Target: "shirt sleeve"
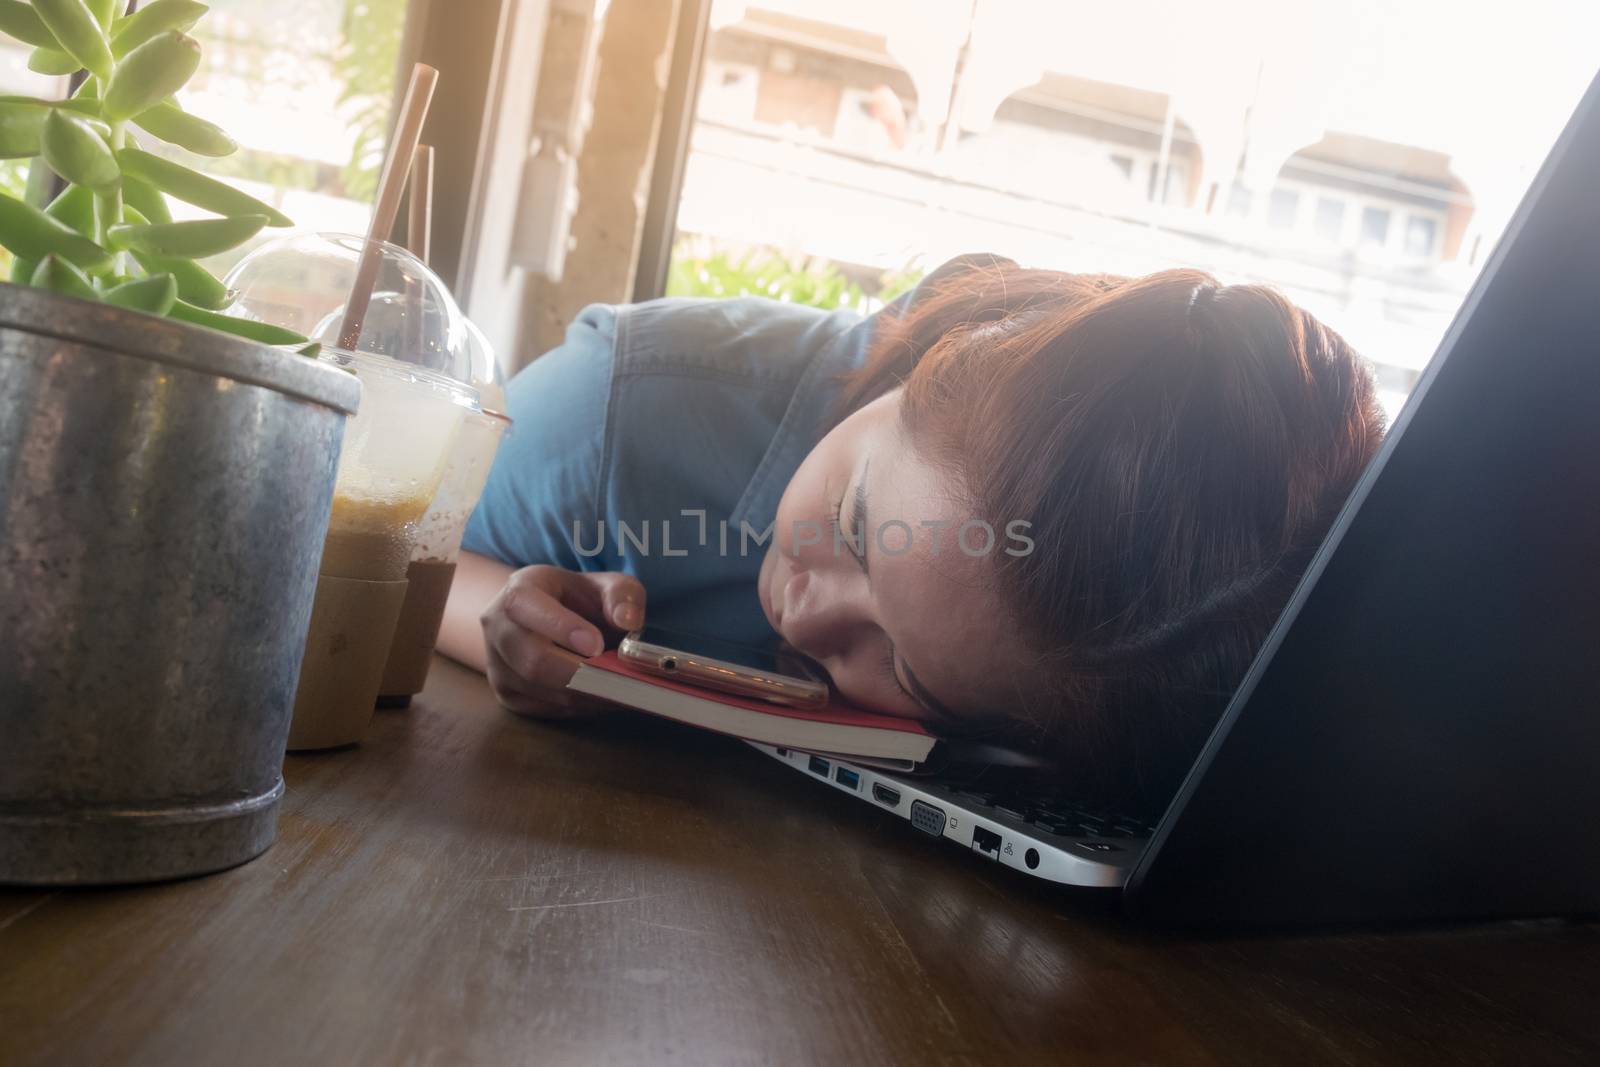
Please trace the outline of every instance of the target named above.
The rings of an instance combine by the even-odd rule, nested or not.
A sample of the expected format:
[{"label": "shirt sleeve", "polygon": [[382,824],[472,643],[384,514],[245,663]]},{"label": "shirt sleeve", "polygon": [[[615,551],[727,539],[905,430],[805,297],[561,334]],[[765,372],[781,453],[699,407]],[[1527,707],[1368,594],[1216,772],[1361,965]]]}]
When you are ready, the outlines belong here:
[{"label": "shirt sleeve", "polygon": [[484,490],[465,532],[463,548],[513,566],[548,564],[574,570],[592,569],[597,560],[579,555],[573,539],[578,528],[591,540],[599,514],[597,499],[614,362],[616,311],[608,305],[593,305],[584,309],[569,326],[562,344],[518,372],[506,389],[506,406],[513,423],[500,446]]}]

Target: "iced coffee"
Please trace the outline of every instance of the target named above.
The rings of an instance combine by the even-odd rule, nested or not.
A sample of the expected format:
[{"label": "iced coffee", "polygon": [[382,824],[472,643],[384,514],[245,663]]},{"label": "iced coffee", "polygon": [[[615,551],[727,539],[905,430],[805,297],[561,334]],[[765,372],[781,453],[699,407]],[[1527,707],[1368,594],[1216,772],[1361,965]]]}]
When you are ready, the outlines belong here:
[{"label": "iced coffee", "polygon": [[453,579],[464,529],[483,489],[500,440],[510,420],[496,412],[479,412],[466,415],[437,496],[420,522],[407,569],[408,588],[380,689],[381,706],[404,706],[425,684]]},{"label": "iced coffee", "polygon": [[[442,601],[455,556],[421,558],[413,554],[466,420],[481,410],[474,359],[488,348],[438,276],[406,248],[349,234],[300,232],[266,243],[239,261],[224,282],[235,295],[229,313],[298,330],[323,346],[319,358],[357,376],[363,385],[359,411],[348,419],[290,734],[290,749],[324,748],[357,742],[368,725],[405,599],[414,577],[421,609]],[[351,298],[359,284],[371,294],[353,343],[344,331]]]},{"label": "iced coffee", "polygon": [[473,401],[459,385],[380,356],[332,351],[322,357],[353,370],[363,381],[362,405],[347,427],[290,732],[289,750],[321,749],[358,742],[369,723],[409,584],[408,573],[421,521],[438,492],[450,456]]}]

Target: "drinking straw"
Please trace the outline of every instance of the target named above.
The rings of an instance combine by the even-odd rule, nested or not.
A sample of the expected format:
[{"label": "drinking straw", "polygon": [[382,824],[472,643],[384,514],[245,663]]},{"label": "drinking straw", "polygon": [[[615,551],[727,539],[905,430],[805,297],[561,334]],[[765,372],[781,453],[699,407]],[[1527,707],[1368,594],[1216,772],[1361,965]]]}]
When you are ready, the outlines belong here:
[{"label": "drinking straw", "polygon": [[[409,185],[409,206],[407,235],[409,248],[425,265],[429,263],[431,240],[431,196],[433,165],[431,145],[419,144],[413,157]],[[411,350],[420,353],[423,348],[423,322],[425,315],[424,285],[420,278],[406,277],[405,284],[409,326],[408,335]]]},{"label": "drinking straw", "polygon": [[347,350],[356,350],[381,261],[378,242],[387,241],[393,229],[407,177],[419,143],[422,128],[438,78],[438,70],[419,62],[414,67],[380,174],[377,196],[365,245],[339,333],[339,346]]},{"label": "drinking straw", "polygon": [[407,235],[411,251],[426,264],[431,262],[431,201],[433,174],[433,151],[430,145],[419,144],[416,149],[411,168]]}]

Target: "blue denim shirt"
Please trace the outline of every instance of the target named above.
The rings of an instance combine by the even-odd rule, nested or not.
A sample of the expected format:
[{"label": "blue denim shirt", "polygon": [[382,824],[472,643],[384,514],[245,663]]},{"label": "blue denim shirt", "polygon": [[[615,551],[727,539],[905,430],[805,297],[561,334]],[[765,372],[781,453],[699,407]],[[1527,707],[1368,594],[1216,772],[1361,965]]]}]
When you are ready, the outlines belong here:
[{"label": "blue denim shirt", "polygon": [[774,639],[756,598],[755,582],[780,497],[801,462],[836,420],[839,377],[863,364],[872,322],[851,311],[825,311],[761,299],[726,300],[667,299],[626,306],[590,305],[570,325],[563,344],[524,368],[507,387],[507,405],[515,425],[497,455],[486,489],[466,531],[464,548],[515,566],[543,563],[583,571],[618,570],[637,576],[646,587],[650,622],[751,644]]}]

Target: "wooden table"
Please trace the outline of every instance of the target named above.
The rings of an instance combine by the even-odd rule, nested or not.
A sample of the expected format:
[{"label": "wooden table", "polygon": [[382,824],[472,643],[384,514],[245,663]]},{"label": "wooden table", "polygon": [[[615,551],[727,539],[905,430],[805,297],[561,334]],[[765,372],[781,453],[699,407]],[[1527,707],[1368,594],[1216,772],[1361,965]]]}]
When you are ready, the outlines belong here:
[{"label": "wooden table", "polygon": [[263,857],[231,872],[173,884],[122,890],[0,893],[0,1064],[516,1064],[1233,1063],[1600,1062],[1600,927],[1546,922],[1401,932],[1242,939],[1172,937],[1126,925],[1105,895],[1050,889],[938,842],[730,741],[632,714],[567,726],[528,722],[498,710],[481,678],[439,660],[428,690],[408,712],[381,712],[362,747],[287,760],[289,790],[277,844]]}]

